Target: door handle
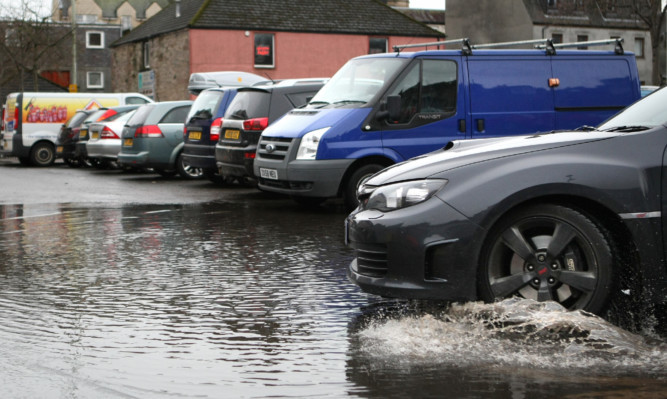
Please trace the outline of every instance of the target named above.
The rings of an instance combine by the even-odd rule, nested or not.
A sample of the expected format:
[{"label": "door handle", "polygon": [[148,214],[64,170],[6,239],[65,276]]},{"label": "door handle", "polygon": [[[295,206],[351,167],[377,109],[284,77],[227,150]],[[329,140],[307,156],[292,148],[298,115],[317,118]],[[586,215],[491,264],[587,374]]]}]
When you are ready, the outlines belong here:
[{"label": "door handle", "polygon": [[458,128],[459,132],[464,133],[466,132],[466,123],[465,119],[459,119],[458,122]]},{"label": "door handle", "polygon": [[476,125],[477,131],[482,132],[485,130],[485,126],[484,119],[476,119]]}]

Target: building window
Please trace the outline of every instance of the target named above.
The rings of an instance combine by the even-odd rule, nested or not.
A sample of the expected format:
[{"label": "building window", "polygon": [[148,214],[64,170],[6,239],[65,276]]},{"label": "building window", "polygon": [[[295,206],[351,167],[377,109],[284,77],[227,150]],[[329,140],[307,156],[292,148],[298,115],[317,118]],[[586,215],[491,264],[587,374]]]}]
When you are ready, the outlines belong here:
[{"label": "building window", "polygon": [[97,21],[97,15],[91,14],[78,14],[77,13],[76,18],[77,23],[84,24],[96,23]]},{"label": "building window", "polygon": [[121,30],[123,31],[127,31],[132,29],[132,23],[131,16],[121,16]]},{"label": "building window", "polygon": [[87,31],[86,34],[86,48],[104,48],[104,32],[94,31]]},{"label": "building window", "polygon": [[388,50],[387,46],[389,41],[385,38],[370,38],[369,41],[369,54],[382,53],[386,53]]},{"label": "building window", "polygon": [[254,37],[254,63],[256,68],[271,68],[275,67],[274,50],[274,34],[263,34],[257,33]]},{"label": "building window", "polygon": [[142,50],[143,60],[143,65],[146,69],[150,68],[150,43],[148,42],[143,42]]},{"label": "building window", "polygon": [[635,38],[634,47],[634,51],[636,58],[643,58],[645,57],[644,46],[644,38]]},{"label": "building window", "polygon": [[87,88],[93,89],[94,88],[104,88],[104,76],[103,72],[87,72],[86,77],[87,77],[86,82]]},{"label": "building window", "polygon": [[553,33],[552,36],[552,41],[554,44],[563,43],[563,34],[559,33]]},{"label": "building window", "polygon": [[557,0],[547,0],[547,4],[548,8],[557,8]]},{"label": "building window", "polygon": [[[588,40],[588,35],[577,35],[577,42],[587,42]],[[578,46],[577,49],[581,50],[585,50],[588,49],[588,46]]]}]

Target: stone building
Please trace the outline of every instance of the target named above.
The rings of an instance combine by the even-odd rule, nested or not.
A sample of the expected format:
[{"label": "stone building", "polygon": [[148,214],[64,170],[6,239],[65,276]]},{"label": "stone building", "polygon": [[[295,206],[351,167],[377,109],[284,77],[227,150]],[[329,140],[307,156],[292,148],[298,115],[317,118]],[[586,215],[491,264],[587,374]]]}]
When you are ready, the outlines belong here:
[{"label": "stone building", "polygon": [[[100,23],[120,25],[122,31],[127,31],[136,27],[142,22],[156,14],[164,7],[169,4],[169,0],[76,0],[76,15],[77,23],[95,24]],[[52,0],[52,20],[58,22],[71,22],[72,11],[72,0]]]},{"label": "stone building", "polygon": [[159,101],[189,98],[187,87],[190,74],[198,72],[225,71],[238,71],[249,72],[276,79],[332,76],[349,58],[368,53],[390,51],[393,45],[440,40],[445,38],[443,34],[378,1],[372,0],[345,1],[337,0],[294,0],[283,2],[268,0],[190,0],[175,2],[112,44],[113,58],[113,91],[137,91],[140,72],[152,72],[155,97]]},{"label": "stone building", "polygon": [[632,12],[631,7],[623,7],[621,2],[611,1],[579,0],[477,0],[473,2],[462,0],[447,0],[447,32],[449,38],[469,37],[472,43],[485,43],[542,39],[551,39],[555,42],[572,42],[601,40],[613,38],[623,38],[624,50],[635,52],[641,83],[651,84],[652,68],[652,52],[650,31],[643,21]]}]

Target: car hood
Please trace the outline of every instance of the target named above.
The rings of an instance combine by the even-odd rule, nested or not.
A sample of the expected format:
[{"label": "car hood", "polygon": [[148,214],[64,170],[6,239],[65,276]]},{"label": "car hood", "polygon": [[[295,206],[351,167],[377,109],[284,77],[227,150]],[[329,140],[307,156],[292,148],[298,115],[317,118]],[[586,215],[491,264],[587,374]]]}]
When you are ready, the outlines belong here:
[{"label": "car hood", "polygon": [[565,132],[553,132],[530,135],[482,139],[459,140],[450,142],[442,149],[408,160],[385,169],[368,180],[366,184],[374,186],[403,181],[422,179],[432,177],[436,179],[438,174],[468,165],[531,152],[549,150],[596,141],[609,139],[618,135],[620,133],[569,131]]}]

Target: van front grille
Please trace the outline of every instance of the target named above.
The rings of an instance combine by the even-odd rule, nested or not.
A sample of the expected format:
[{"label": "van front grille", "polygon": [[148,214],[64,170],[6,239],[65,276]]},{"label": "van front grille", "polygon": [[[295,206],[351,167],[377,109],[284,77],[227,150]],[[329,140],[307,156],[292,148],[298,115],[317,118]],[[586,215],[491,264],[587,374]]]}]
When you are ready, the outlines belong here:
[{"label": "van front grille", "polygon": [[261,137],[258,147],[257,153],[257,157],[260,158],[274,160],[284,160],[289,152],[293,139],[289,138]]}]

